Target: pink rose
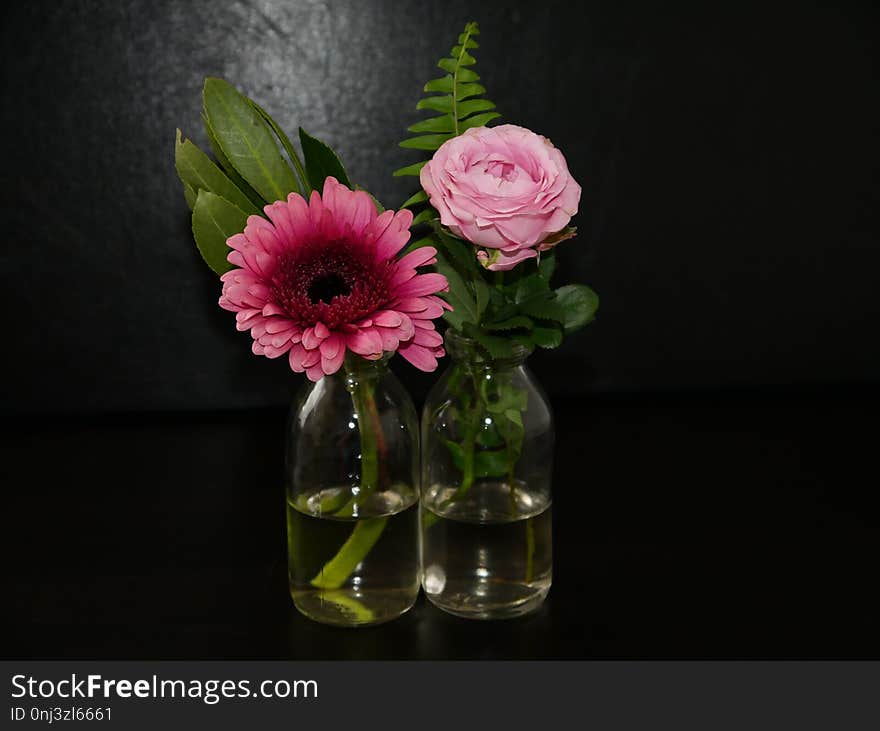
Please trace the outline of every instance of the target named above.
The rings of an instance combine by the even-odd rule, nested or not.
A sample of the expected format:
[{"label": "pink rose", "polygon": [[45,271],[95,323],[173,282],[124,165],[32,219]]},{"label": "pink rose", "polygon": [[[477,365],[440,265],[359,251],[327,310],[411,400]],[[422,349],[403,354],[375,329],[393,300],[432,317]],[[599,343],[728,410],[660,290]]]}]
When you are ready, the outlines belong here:
[{"label": "pink rose", "polygon": [[568,235],[558,235],[577,212],[582,187],[571,177],[564,156],[547,139],[519,126],[503,125],[491,128],[473,128],[445,142],[421,170],[420,181],[433,206],[439,212],[441,223],[456,235],[493,252],[478,251],[478,258],[489,270],[509,270],[522,261],[537,256],[538,251],[550,248]]}]

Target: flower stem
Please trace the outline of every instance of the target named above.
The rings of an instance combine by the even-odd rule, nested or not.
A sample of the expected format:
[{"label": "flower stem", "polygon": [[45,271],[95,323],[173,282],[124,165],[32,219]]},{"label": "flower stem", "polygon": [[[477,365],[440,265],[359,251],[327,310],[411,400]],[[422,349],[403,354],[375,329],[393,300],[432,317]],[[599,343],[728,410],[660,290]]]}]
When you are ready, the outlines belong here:
[{"label": "flower stem", "polygon": [[380,486],[380,463],[384,461],[385,445],[372,380],[365,378],[358,378],[357,366],[347,363],[346,367],[352,401],[357,420],[360,442],[361,466],[358,492],[338,512],[343,515],[350,515],[357,519],[352,532],[335,556],[329,560],[310,583],[317,588],[337,589],[345,583],[356,568],[366,557],[380,538],[387,522],[387,517],[358,519],[356,506]]},{"label": "flower stem", "polygon": [[323,566],[319,573],[311,582],[313,587],[325,589],[337,589],[343,585],[357,566],[369,553],[380,537],[385,527],[388,518],[371,518],[357,521],[354,529],[349,537],[334,557]]},{"label": "flower stem", "polygon": [[528,518],[526,522],[526,541],[527,545],[526,554],[526,569],[525,582],[530,583],[534,577],[535,534],[534,533],[534,518]]}]

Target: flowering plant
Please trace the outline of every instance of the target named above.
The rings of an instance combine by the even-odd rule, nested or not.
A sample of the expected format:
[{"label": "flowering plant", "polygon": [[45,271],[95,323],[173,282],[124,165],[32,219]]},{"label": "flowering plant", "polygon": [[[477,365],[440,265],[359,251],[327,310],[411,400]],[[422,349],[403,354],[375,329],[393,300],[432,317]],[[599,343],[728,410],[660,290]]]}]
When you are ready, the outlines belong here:
[{"label": "flowering plant", "polygon": [[[578,209],[582,190],[570,173],[562,153],[545,138],[516,125],[485,126],[500,116],[474,71],[477,23],[468,23],[449,56],[437,63],[447,74],[426,84],[418,109],[437,113],[408,127],[416,136],[406,139],[400,146],[432,153],[432,157],[396,171],[395,175],[418,175],[422,187],[403,206],[423,208],[413,220],[429,230],[415,245],[437,247],[435,269],[447,278],[450,288],[441,295],[452,307],[442,315],[450,327],[479,350],[486,362],[505,361],[537,348],[558,348],[564,337],[592,322],[599,303],[594,291],[581,283],[550,287],[556,265],[554,247],[577,233],[569,224]],[[462,473],[459,495],[467,491],[475,479],[512,476],[523,438],[522,414],[528,407],[526,396],[508,379],[494,377],[491,390],[474,375],[455,379],[456,409],[470,420],[463,444],[448,444]],[[482,450],[474,435],[491,428],[494,434],[481,436]]]},{"label": "flowering plant", "polygon": [[[286,357],[291,369],[316,382],[344,368],[349,378],[349,390],[360,439],[356,496],[363,502],[382,487],[379,478],[384,437],[371,381],[357,378],[360,359],[376,360],[396,351],[417,368],[432,372],[444,351],[433,321],[452,306],[436,296],[448,286],[443,273],[418,273],[416,268],[435,263],[435,249],[426,245],[400,255],[409,240],[413,215],[409,210],[387,211],[370,195],[351,183],[339,157],[325,144],[299,129],[302,158],[280,126],[257,104],[222,79],[207,78],[203,92],[203,123],[216,163],[178,131],[174,160],[192,216],[192,232],[200,254],[221,280],[220,307],[236,313],[236,328],[250,333],[253,353],[270,358]],[[344,605],[364,622],[372,613],[337,590],[372,549],[387,524],[384,516],[356,523],[349,538],[310,582],[328,600]],[[335,505],[321,503],[320,513],[345,518],[357,517],[357,503],[346,501]]]},{"label": "flowering plant", "polygon": [[415,268],[435,262],[431,247],[397,258],[409,239],[411,211],[385,211],[370,195],[351,184],[339,158],[326,144],[299,130],[304,163],[284,131],[264,110],[222,79],[208,78],[204,87],[204,124],[217,164],[177,131],[176,165],[192,215],[192,234],[205,262],[222,278],[221,307],[236,313],[237,329],[251,331],[253,353],[271,358],[287,356],[292,371],[305,373],[313,382],[340,369],[347,352],[374,361],[385,352],[397,352],[421,370],[434,370],[443,351],[432,321],[448,306],[435,296],[448,285],[443,274],[418,274]]}]

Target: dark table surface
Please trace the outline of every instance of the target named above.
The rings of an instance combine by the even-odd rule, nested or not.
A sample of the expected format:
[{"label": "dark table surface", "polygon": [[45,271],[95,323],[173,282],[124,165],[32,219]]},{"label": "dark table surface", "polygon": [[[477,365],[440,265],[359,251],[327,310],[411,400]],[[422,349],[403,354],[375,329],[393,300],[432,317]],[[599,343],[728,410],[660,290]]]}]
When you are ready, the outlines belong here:
[{"label": "dark table surface", "polygon": [[154,659],[675,658],[880,658],[878,579],[879,394],[874,387],[703,394],[608,396],[556,401],[557,449],[554,489],[554,584],[544,608],[530,617],[491,623],[462,620],[440,612],[422,598],[409,614],[390,624],[355,631],[319,626],[296,613],[287,594],[281,469],[285,413],[280,410],[234,413],[7,417],[2,445],[8,549],[4,602],[12,611],[1,653],[8,658]]}]

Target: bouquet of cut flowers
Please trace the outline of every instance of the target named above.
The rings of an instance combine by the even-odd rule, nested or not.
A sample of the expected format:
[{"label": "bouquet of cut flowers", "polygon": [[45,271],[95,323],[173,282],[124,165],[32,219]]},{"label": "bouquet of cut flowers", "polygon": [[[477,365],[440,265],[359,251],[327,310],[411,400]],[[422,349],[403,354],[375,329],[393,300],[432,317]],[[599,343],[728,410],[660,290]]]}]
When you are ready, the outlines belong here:
[{"label": "bouquet of cut flowers", "polygon": [[[414,135],[400,144],[431,156],[394,172],[395,176],[417,176],[421,187],[395,213],[352,181],[331,147],[299,128],[299,149],[263,107],[220,78],[208,78],[204,84],[202,118],[214,161],[178,131],[175,158],[198,251],[221,280],[220,307],[235,313],[237,330],[250,332],[253,354],[286,359],[294,372],[305,374],[310,384],[292,411],[293,436],[288,445],[288,489],[291,590],[298,608],[316,619],[344,624],[372,623],[395,616],[411,606],[421,573],[429,598],[441,597],[454,583],[447,567],[439,592],[430,567],[413,564],[396,573],[372,564],[385,540],[418,557],[418,529],[413,526],[402,545],[391,519],[417,502],[421,483],[424,535],[446,519],[474,520],[467,509],[485,510],[482,488],[504,493],[508,512],[500,520],[526,522],[524,567],[513,583],[549,589],[532,520],[549,505],[548,463],[524,473],[519,465],[535,460],[528,414],[542,414],[542,397],[516,370],[535,348],[553,348],[593,319],[599,299],[583,284],[552,288],[556,246],[577,233],[570,225],[582,195],[559,149],[537,133],[511,124],[491,125],[499,116],[474,70],[477,24],[469,22],[450,53],[437,64],[446,74],[427,83],[417,108],[431,113],[408,128]],[[408,397],[367,373],[396,352],[420,370],[433,371],[449,347],[462,365],[443,378],[440,398],[429,399],[423,420],[421,472],[417,431]],[[346,525],[342,533],[312,531],[300,516]],[[331,441],[340,465],[322,457],[322,441]],[[440,317],[446,322],[445,343],[435,324]],[[337,375],[345,384],[334,392],[332,384]],[[400,430],[409,441],[397,448]],[[552,424],[548,440],[552,459]]]}]

